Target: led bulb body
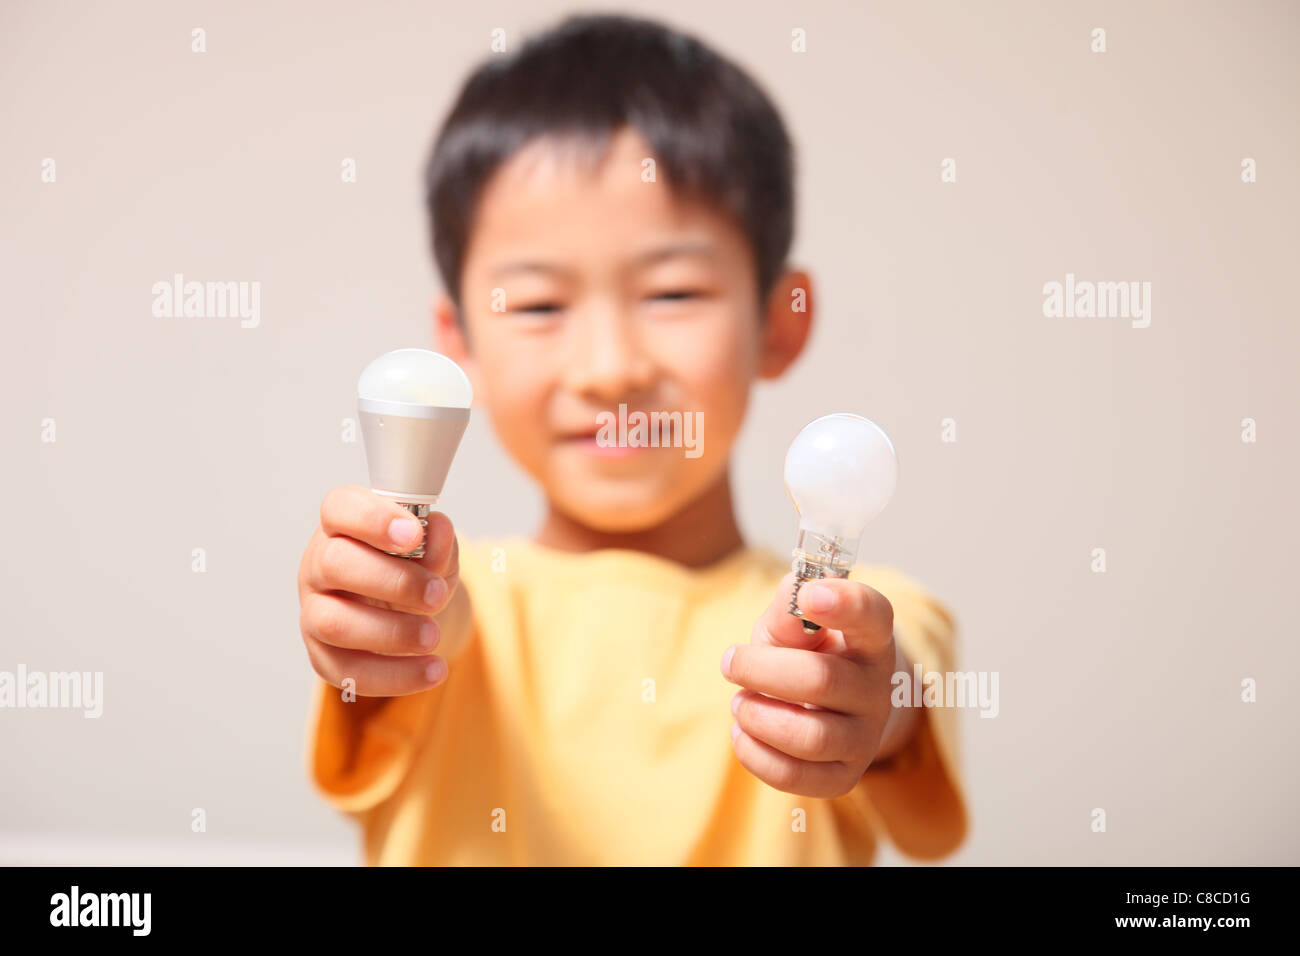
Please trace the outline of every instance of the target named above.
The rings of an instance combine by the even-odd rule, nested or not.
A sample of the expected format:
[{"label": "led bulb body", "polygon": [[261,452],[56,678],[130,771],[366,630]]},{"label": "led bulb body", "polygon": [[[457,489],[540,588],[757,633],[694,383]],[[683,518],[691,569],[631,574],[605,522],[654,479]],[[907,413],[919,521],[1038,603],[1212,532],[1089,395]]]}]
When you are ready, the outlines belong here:
[{"label": "led bulb body", "polygon": [[419,406],[359,399],[358,406],[362,434],[366,450],[371,488],[377,493],[407,503],[435,504],[440,495],[460,440],[468,424],[470,410],[432,406]]},{"label": "led bulb body", "polygon": [[[886,433],[867,418],[847,413],[836,413],[818,418],[799,431],[784,460],[786,488],[799,514],[799,527],[791,565],[796,575],[789,613],[803,617],[797,606],[797,593],[803,583],[814,578],[847,577],[854,563],[864,528],[889,503],[897,481],[897,461],[894,449]],[[804,630],[812,632],[820,627],[805,619]]]},{"label": "led bulb body", "polygon": [[[472,389],[464,372],[447,357],[426,349],[400,349],[377,358],[363,372],[358,383],[358,410],[372,490],[404,505],[424,526],[431,506],[437,502],[456,451],[469,420]],[[401,557],[423,557],[423,544]]]}]

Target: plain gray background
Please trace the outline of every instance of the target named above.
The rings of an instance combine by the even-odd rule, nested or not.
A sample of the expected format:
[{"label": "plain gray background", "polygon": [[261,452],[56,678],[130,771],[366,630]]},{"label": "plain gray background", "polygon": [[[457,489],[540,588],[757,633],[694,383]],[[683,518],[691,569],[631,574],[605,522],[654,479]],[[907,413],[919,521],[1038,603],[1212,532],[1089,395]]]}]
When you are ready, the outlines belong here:
[{"label": "plain gray background", "polygon": [[[1298,863],[1294,591],[1297,469],[1297,8],[1292,3],[673,3],[631,4],[701,36],[750,70],[782,108],[799,153],[797,262],[813,271],[821,314],[809,351],[783,381],[759,389],[737,457],[737,493],[750,540],[788,551],[796,521],[780,480],[783,451],[802,423],[831,410],[857,411],[884,425],[901,454],[899,493],[864,541],[862,561],[896,564],[944,598],[959,620],[961,667],[1000,673],[1000,716],[962,713],[962,755],[974,829],[951,863]],[[391,347],[432,344],[428,306],[437,284],[427,249],[418,174],[437,123],[499,26],[510,45],[577,6],[536,3],[7,3],[0,14],[0,272],[7,307],[2,388],[5,505],[0,669],[104,671],[106,712],[0,711],[0,861],[350,861],[359,858],[355,831],[312,794],[302,760],[311,675],[297,630],[296,567],[328,487],[366,479],[361,446],[339,440],[363,364]],[[444,507],[466,536],[528,533],[540,504],[480,418],[471,425],[446,487]],[[150,287],[178,272],[195,279],[262,282],[261,326],[243,330],[236,319],[155,319]],[[1082,279],[1151,281],[1152,320],[1044,318],[1042,286],[1070,272]],[[208,832],[189,832],[193,807],[207,810]],[[1107,833],[1090,832],[1092,808],[1107,810]],[[1244,678],[1258,681],[1258,703],[1239,700]],[[957,183],[940,182],[941,160],[956,159]],[[192,28],[206,29],[207,53],[191,53]],[[1244,157],[1257,160],[1258,182],[1240,181]],[[207,573],[191,572],[192,549],[206,549]],[[346,157],[357,160],[358,182],[340,182]],[[1091,52],[1093,28],[1106,29],[1107,52]],[[1257,421],[1258,441],[1240,440],[1245,417]],[[56,160],[57,182],[41,182],[43,159]],[[45,418],[56,420],[57,442],[40,441]],[[791,51],[794,29],[806,30],[807,53]],[[956,421],[957,441],[941,442],[943,419]],[[1089,570],[1100,546],[1108,571]]]}]

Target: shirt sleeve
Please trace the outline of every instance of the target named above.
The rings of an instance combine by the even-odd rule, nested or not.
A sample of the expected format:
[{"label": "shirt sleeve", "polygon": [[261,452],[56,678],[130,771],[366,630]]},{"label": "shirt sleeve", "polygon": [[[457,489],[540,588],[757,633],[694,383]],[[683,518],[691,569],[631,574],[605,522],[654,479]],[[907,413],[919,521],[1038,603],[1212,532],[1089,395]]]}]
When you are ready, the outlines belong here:
[{"label": "shirt sleeve", "polygon": [[[914,858],[930,860],[947,855],[963,842],[968,828],[968,808],[961,777],[958,748],[958,711],[951,706],[922,708],[917,729],[905,746],[885,760],[873,764],[847,798],[867,820],[873,832],[886,836],[903,853]],[[880,591],[893,604],[895,640],[916,672],[948,674],[956,670],[956,629],[950,611],[909,578],[893,573],[878,577],[866,575],[859,579]]]},{"label": "shirt sleeve", "polygon": [[308,723],[306,754],[307,768],[313,784],[328,804],[356,819],[391,796],[409,770],[440,693],[440,687],[402,697],[344,700],[341,691],[316,677],[312,715]]}]

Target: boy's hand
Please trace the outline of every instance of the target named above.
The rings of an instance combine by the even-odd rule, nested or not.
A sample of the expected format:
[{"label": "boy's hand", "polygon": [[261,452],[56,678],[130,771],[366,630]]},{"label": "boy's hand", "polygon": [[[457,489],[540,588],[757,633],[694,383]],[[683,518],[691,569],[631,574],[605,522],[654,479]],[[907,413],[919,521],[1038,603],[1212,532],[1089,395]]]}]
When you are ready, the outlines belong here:
[{"label": "boy's hand", "polygon": [[795,575],[785,576],[774,600],[757,622],[749,644],[732,645],[722,657],[722,675],[743,688],[733,699],[733,747],[741,763],[760,779],[779,790],[808,796],[829,798],[849,793],[878,754],[891,712],[891,677],[896,667],[892,606],[879,592],[849,579],[823,579],[803,584],[797,603],[808,619],[823,626],[818,632],[806,634],[799,618],[787,613]]},{"label": "boy's hand", "polygon": [[321,504],[321,521],[303,555],[299,571],[300,628],[313,669],[330,685],[341,688],[343,679],[353,678],[358,697],[394,697],[419,692],[439,684],[448,674],[446,659],[430,654],[440,641],[440,624],[432,618],[450,603],[458,585],[458,546],[450,519],[438,512],[429,514],[424,558],[407,560],[383,552],[411,550],[420,540],[420,522],[391,500],[358,485],[331,489]]}]

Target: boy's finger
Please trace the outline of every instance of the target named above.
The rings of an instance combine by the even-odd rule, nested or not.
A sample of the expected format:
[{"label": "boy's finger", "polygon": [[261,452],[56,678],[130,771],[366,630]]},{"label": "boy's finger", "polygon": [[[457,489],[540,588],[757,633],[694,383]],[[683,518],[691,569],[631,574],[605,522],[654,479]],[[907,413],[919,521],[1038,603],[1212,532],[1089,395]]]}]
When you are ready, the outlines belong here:
[{"label": "boy's finger", "polygon": [[308,590],[316,592],[342,591],[372,599],[393,608],[425,614],[438,613],[445,605],[450,595],[450,587],[447,580],[431,572],[418,561],[408,560],[382,553],[363,543],[345,536],[322,536],[305,568]]},{"label": "boy's finger", "polygon": [[847,579],[826,578],[808,582],[801,587],[798,597],[798,605],[805,618],[827,628],[836,629],[842,633],[846,649],[866,657],[874,657],[887,649],[892,638],[893,620],[893,607],[883,595],[864,584]]},{"label": "boy's finger", "polygon": [[770,604],[763,612],[755,626],[751,639],[753,644],[823,650],[837,650],[837,638],[829,634],[825,629],[810,633],[804,630],[801,619],[789,613],[790,602],[793,594],[795,576],[792,571],[783,578]]},{"label": "boy's finger", "polygon": [[847,792],[851,785],[847,782],[853,773],[844,763],[807,761],[787,755],[745,733],[737,724],[732,725],[733,748],[740,763],[754,775],[777,790],[806,796],[832,798]]},{"label": "boy's finger", "polygon": [[412,549],[420,542],[423,532],[419,520],[395,502],[360,486],[342,486],[329,491],[322,502],[320,515],[322,531],[328,536],[345,535],[386,552],[400,552]]},{"label": "boy's finger", "polygon": [[444,658],[436,656],[386,656],[327,645],[305,633],[303,637],[313,669],[328,683],[341,689],[344,679],[354,680],[352,687],[359,696],[386,697],[402,696],[426,690],[442,682],[448,675],[448,665]]},{"label": "boy's finger", "polygon": [[732,710],[735,721],[747,734],[792,757],[815,761],[850,761],[859,758],[862,747],[864,718],[825,710],[813,710],[742,689],[733,698]]},{"label": "boy's finger", "polygon": [[300,615],[300,628],[304,633],[330,646],[390,655],[422,655],[431,652],[440,638],[439,624],[430,617],[378,607],[336,595],[311,592],[304,598]]},{"label": "boy's finger", "polygon": [[843,656],[800,649],[752,644],[737,644],[728,649],[722,660],[722,674],[731,682],[772,697],[798,704],[808,703],[842,713],[860,715],[866,712],[871,692],[868,673],[859,663]]}]

